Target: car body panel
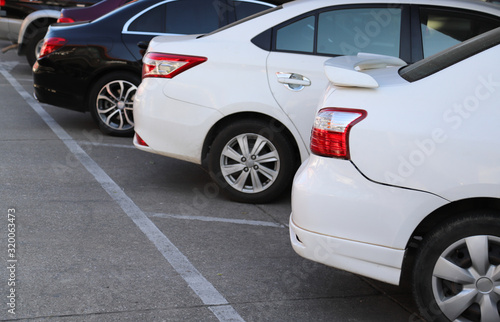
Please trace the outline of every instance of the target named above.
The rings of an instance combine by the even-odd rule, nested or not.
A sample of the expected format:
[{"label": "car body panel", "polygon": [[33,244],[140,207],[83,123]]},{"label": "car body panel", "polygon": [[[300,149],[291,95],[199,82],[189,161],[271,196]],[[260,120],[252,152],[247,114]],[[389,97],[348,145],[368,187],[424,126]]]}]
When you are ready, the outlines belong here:
[{"label": "car body panel", "polygon": [[[389,250],[409,254],[408,249],[423,244],[429,231],[436,225],[452,222],[452,218],[474,211],[478,218],[489,210],[493,211],[500,195],[499,142],[500,133],[497,124],[500,117],[497,106],[500,99],[500,66],[484,62],[495,62],[500,52],[500,28],[487,33],[498,38],[494,47],[480,47],[480,42],[467,42],[483,50],[469,55],[462,44],[442,53],[442,61],[448,63],[453,56],[447,52],[462,53],[462,58],[413,81],[400,76],[400,67],[392,67],[362,71],[377,81],[378,87],[329,86],[318,109],[331,108],[366,110],[366,116],[349,130],[349,160],[313,155],[303,164],[295,176],[292,193],[291,234],[291,244],[298,254],[311,260],[390,283],[399,285],[404,258],[399,256],[396,264],[389,256],[372,257],[376,253],[388,254]],[[344,64],[347,70],[353,71],[353,64],[345,56],[328,62],[337,66]],[[343,247],[353,248],[356,254],[348,254]],[[425,59],[426,68],[435,62],[431,59]]]},{"label": "car body panel", "polygon": [[[500,179],[500,150],[492,147],[498,146],[497,139],[500,135],[496,120],[500,119],[500,110],[489,108],[487,118],[482,116],[484,107],[492,106],[492,102],[500,102],[500,80],[495,66],[485,66],[480,62],[490,58],[494,51],[486,51],[452,66],[441,72],[410,84],[401,85],[398,79],[392,86],[386,85],[376,90],[358,90],[354,99],[349,88],[338,88],[332,95],[335,99],[336,107],[347,107],[365,109],[365,102],[370,102],[369,117],[352,129],[350,139],[352,160],[363,174],[374,181],[417,190],[427,191],[451,200],[457,200],[468,197],[496,197],[500,195],[500,186],[494,186]],[[380,130],[379,124],[390,121],[388,115],[398,122],[391,122],[391,131]],[[449,83],[448,79],[458,79],[465,73],[473,81]],[[426,93],[417,100],[408,100],[414,93]],[[443,164],[449,164],[450,157],[455,161],[443,170]],[[425,120],[415,127],[415,120]],[[432,86],[428,84],[444,84],[441,86]],[[386,100],[397,103],[385,104]],[[439,174],[441,181],[434,180]],[[483,141],[481,145],[471,143]],[[435,106],[432,110],[424,107]],[[455,97],[452,102],[448,97]],[[373,144],[375,137],[377,144]]]},{"label": "car body panel", "polygon": [[[242,111],[263,113],[276,119],[286,125],[295,138],[303,161],[307,157],[311,123],[307,121],[313,119],[318,99],[328,84],[322,65],[331,55],[314,55],[261,49],[249,43],[251,38],[276,26],[287,25],[281,21],[295,21],[297,16],[306,16],[330,8],[337,8],[328,1],[296,1],[282,5],[287,10],[275,10],[261,17],[238,24],[198,39],[186,39],[180,38],[178,42],[171,36],[156,37],[151,41],[148,51],[209,57],[207,62],[177,76],[162,89],[165,95],[178,100],[217,109],[225,116]],[[277,73],[299,74],[308,78],[311,84],[298,91],[291,90],[278,80]],[[253,76],[251,66],[266,66],[269,91],[262,87],[262,80]],[[382,16],[381,10],[387,10],[378,2],[368,1],[368,6],[374,8],[374,22]],[[402,16],[401,24],[409,24],[405,7],[406,0],[392,6],[399,8]],[[223,84],[230,84],[231,91],[224,86],[206,86],[216,81],[212,75],[223,75],[225,79],[221,79]],[[267,54],[267,60],[264,64],[253,59]],[[477,9],[482,6],[468,3],[463,6]],[[167,155],[182,155],[182,151],[170,151]],[[150,130],[139,127],[139,134]],[[267,99],[270,90],[274,103]],[[162,133],[161,137],[173,137],[166,133]],[[405,46],[409,45],[401,39],[401,44]],[[163,127],[164,131],[169,131],[169,127]],[[481,7],[483,12],[490,8]],[[354,8],[360,7],[354,1]],[[423,1],[424,5],[432,2]],[[243,79],[236,75],[244,75]],[[195,162],[200,164],[201,158]],[[198,146],[200,142],[192,143]],[[240,40],[247,39],[246,43]],[[496,8],[499,15],[500,11]]]},{"label": "car body panel", "polygon": [[91,6],[85,7],[80,7],[64,8],[61,10],[60,17],[69,18],[75,21],[80,21],[93,20],[123,5],[132,0],[102,0]]}]

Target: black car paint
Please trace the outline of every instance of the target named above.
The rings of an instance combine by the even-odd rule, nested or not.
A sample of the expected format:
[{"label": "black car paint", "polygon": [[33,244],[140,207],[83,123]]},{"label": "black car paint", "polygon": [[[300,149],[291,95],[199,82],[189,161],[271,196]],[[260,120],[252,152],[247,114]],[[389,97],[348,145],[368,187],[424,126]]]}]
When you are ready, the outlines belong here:
[{"label": "black car paint", "polygon": [[[129,72],[140,76],[142,68],[142,56],[144,49],[139,48],[138,43],[149,42],[155,35],[148,35],[122,34],[123,25],[138,13],[163,0],[141,0],[118,9],[92,22],[54,25],[50,27],[46,37],[61,37],[67,39],[68,43],[60,49],[46,56],[39,59],[34,67],[34,83],[35,95],[39,101],[61,107],[83,112],[88,111],[88,94],[92,84],[104,75],[114,71]],[[227,9],[220,11],[219,28],[236,20],[234,10],[226,10],[231,7],[225,0],[219,0],[224,2],[221,7]],[[269,0],[263,2],[279,5],[289,0]]]}]

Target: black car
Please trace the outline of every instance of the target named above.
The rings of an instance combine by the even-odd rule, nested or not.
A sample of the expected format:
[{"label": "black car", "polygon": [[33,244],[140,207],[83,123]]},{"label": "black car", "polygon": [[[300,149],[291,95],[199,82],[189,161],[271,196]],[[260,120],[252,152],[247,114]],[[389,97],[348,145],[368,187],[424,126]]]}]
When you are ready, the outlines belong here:
[{"label": "black car", "polygon": [[35,97],[41,102],[82,112],[90,111],[94,119],[104,133],[113,135],[126,136],[133,134],[133,100],[137,87],[141,80],[142,54],[145,47],[137,44],[142,42],[147,43],[153,36],[170,34],[179,35],[207,33],[240,19],[282,3],[286,0],[161,0],[141,0],[126,5],[92,22],[54,25],[49,28],[41,54],[33,68]]},{"label": "black car", "polygon": [[41,41],[46,33],[49,25],[56,22],[60,14],[61,9],[66,8],[91,6],[101,0],[38,0],[34,1],[18,0],[0,0],[0,39],[10,41],[14,45],[1,49],[4,52],[10,49],[18,48],[19,55],[26,55],[29,62],[32,66],[36,59],[37,51],[40,49]]}]

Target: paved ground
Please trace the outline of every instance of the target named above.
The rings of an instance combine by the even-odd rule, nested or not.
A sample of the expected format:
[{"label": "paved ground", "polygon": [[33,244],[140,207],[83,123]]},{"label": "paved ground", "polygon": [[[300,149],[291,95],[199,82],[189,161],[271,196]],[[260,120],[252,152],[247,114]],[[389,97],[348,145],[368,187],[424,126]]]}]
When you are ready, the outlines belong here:
[{"label": "paved ground", "polygon": [[290,247],[288,234],[289,196],[269,205],[250,205],[231,202],[218,194],[207,173],[198,166],[138,151],[133,146],[130,138],[119,138],[100,135],[90,116],[38,103],[31,97],[32,87],[31,71],[24,58],[12,51],[0,56],[0,211],[0,244],[2,262],[0,272],[0,320],[105,321],[414,321],[416,317],[413,303],[407,290],[377,282],[302,259]]}]

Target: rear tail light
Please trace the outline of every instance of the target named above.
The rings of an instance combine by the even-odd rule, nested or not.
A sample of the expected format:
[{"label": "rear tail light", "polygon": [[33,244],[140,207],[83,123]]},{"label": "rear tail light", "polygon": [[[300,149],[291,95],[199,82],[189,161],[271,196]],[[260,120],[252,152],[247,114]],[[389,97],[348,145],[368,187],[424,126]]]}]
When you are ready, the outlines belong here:
[{"label": "rear tail light", "polygon": [[171,78],[193,67],[206,61],[208,59],[204,57],[167,54],[150,52],[146,54],[143,60],[143,66],[142,77],[145,78],[150,77]]},{"label": "rear tail light", "polygon": [[5,0],[0,0],[0,7],[5,6]]},{"label": "rear tail light", "polygon": [[66,44],[67,40],[63,38],[53,37],[51,38],[45,39],[45,40],[41,49],[39,58],[41,58],[50,54],[64,46]]},{"label": "rear tail light", "polygon": [[350,159],[349,148],[349,133],[352,126],[365,118],[367,114],[365,110],[335,108],[325,108],[318,112],[314,123],[311,138],[311,152],[316,155],[346,159]]},{"label": "rear tail light", "polygon": [[69,17],[63,17],[62,13],[61,16],[58,18],[57,23],[71,23],[75,22],[75,20]]}]

